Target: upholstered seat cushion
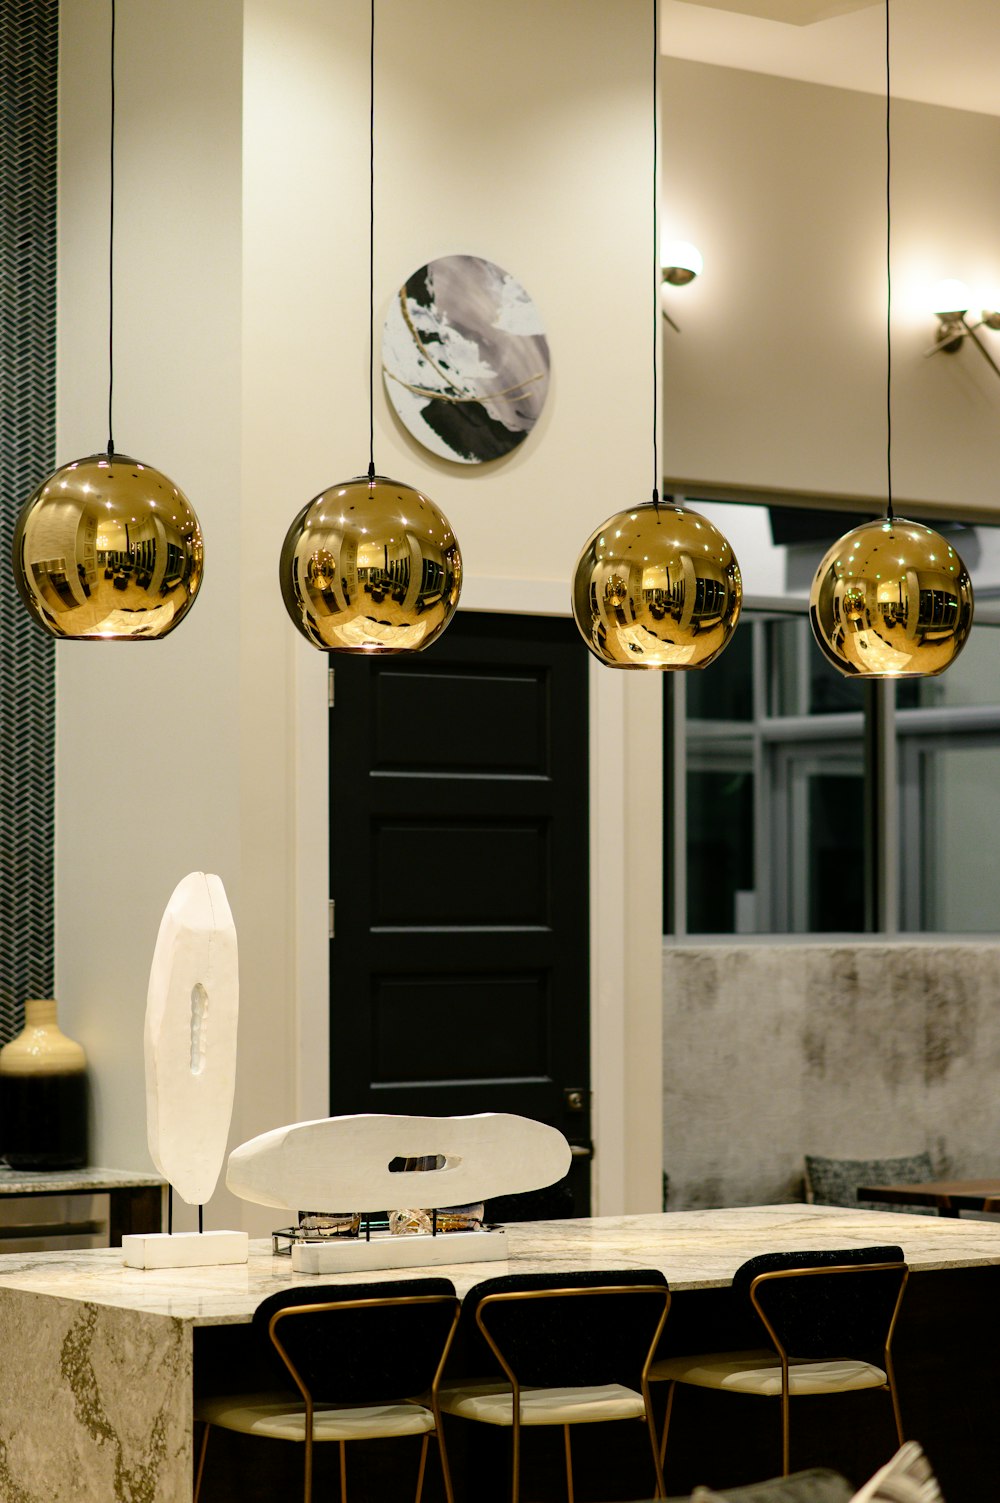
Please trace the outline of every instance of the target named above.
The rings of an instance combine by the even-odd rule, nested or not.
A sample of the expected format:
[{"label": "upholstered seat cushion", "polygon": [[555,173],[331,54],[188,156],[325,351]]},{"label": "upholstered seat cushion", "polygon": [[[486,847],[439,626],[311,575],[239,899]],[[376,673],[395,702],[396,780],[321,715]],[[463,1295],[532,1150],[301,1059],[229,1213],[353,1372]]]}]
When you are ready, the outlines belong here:
[{"label": "upholstered seat cushion", "polygon": [[[764,1349],[669,1358],[654,1363],[649,1372],[650,1380],[682,1382],[696,1386],[769,1396],[781,1394],[781,1366],[773,1350]],[[881,1368],[862,1361],[843,1359],[799,1361],[793,1358],[789,1364],[789,1392],[794,1395],[831,1393],[881,1387],[887,1383],[887,1375]]]},{"label": "upholstered seat cushion", "polygon": [[[302,1442],[305,1438],[305,1407],[288,1393],[260,1393],[215,1397],[196,1401],[195,1417],[210,1424],[252,1435]],[[313,1441],[343,1441],[426,1433],[434,1429],[434,1417],[430,1410],[417,1403],[404,1402],[351,1406],[315,1406]]]},{"label": "upholstered seat cushion", "polygon": [[[627,1387],[612,1383],[585,1387],[521,1388],[520,1422],[525,1426],[534,1426],[644,1418],[645,1412],[642,1394]],[[496,1425],[511,1425],[513,1420],[512,1391],[510,1385],[500,1381],[443,1384],[438,1393],[442,1411],[465,1418]]]}]

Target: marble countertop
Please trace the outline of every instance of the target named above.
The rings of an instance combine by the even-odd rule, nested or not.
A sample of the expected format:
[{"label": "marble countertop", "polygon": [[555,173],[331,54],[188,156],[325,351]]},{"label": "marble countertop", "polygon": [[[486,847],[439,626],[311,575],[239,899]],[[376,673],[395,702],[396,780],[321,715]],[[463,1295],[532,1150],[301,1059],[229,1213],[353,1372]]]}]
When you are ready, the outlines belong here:
[{"label": "marble countertop", "polygon": [[61,1170],[29,1171],[0,1165],[0,1195],[66,1194],[161,1186],[166,1182],[157,1174],[100,1167]]},{"label": "marble countertop", "polygon": [[[506,1272],[534,1272],[600,1268],[657,1267],[675,1292],[727,1286],[740,1263],[762,1251],[807,1250],[892,1243],[900,1245],[913,1272],[1000,1264],[1000,1223],[850,1210],[798,1204],[515,1224],[507,1227],[512,1256],[504,1263],[446,1265],[430,1271],[451,1278],[460,1296],[484,1279]],[[0,1256],[0,1287],[178,1319],[200,1326],[247,1322],[262,1298],[282,1288],[314,1283],[312,1276],[293,1274],[288,1257],[274,1257],[268,1241],[252,1242],[248,1265],[166,1270],[126,1269],[119,1248]],[[323,1276],[323,1283],[392,1281],[407,1272],[388,1270],[373,1273]]]}]

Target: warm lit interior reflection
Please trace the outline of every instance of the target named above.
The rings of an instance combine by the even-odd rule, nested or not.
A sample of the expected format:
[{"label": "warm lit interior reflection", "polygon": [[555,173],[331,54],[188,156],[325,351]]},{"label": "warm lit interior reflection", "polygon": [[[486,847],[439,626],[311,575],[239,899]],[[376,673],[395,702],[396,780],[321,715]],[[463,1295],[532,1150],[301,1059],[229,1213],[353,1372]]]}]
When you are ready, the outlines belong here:
[{"label": "warm lit interior reflection", "polygon": [[203,569],[203,541],[198,519],[184,494],[162,472],[122,455],[99,455],[76,461],[57,470],[26,502],[15,529],[13,552],[17,585],[31,612],[54,636],[71,639],[125,640],[161,637],[174,627],[190,607],[200,587]]},{"label": "warm lit interior reflection", "polygon": [[867,523],[843,537],[829,550],[814,578],[809,611],[817,641],[827,657],[845,676],[890,677],[933,676],[944,671],[961,651],[972,625],[973,597],[971,582],[960,557],[941,535],[919,523],[899,519]]},{"label": "warm lit interior reflection", "polygon": [[461,556],[449,523],[432,501],[410,487],[382,477],[360,477],[327,489],[304,509],[290,527],[281,555],[280,574],[284,603],[295,625],[318,648],[328,651],[384,653],[421,650],[443,631],[457,606],[461,582]]},{"label": "warm lit interior reflection", "polygon": [[573,608],[577,625],[592,653],[609,666],[632,668],[698,668],[706,666],[726,647],[738,618],[742,596],[739,568],[729,543],[707,519],[680,507],[645,505],[609,519],[592,537],[581,554],[574,583]]}]

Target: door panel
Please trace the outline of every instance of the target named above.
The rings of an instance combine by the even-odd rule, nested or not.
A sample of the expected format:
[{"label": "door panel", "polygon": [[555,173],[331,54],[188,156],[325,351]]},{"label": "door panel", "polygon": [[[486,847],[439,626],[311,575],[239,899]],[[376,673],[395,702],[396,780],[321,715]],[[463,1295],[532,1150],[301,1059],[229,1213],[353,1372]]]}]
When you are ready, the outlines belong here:
[{"label": "door panel", "polygon": [[[335,902],[336,936],[331,943],[331,1110],[443,1114],[508,1110],[554,1124],[583,1149],[589,1146],[589,949],[587,656],[569,620],[460,613],[428,654],[411,659],[334,657],[335,704],[331,712],[331,895]],[[589,1161],[581,1154],[571,1174],[577,1215],[589,1209]]]}]

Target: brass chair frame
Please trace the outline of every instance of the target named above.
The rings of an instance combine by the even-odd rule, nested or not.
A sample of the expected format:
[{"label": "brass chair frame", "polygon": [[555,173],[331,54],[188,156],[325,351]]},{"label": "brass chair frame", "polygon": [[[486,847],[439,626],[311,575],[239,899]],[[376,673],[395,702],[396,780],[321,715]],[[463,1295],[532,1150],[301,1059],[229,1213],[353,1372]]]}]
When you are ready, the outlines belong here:
[{"label": "brass chair frame", "polygon": [[[411,1305],[450,1304],[454,1306],[453,1317],[432,1382],[429,1397],[441,1464],[446,1503],[455,1503],[438,1399],[438,1391],[445,1364],[453,1342],[460,1313],[460,1303],[455,1295],[435,1294],[318,1302],[313,1304],[291,1305],[274,1313],[268,1324],[268,1332],[275,1348],[303,1398],[305,1417],[303,1503],[312,1503],[314,1425],[314,1398],[283,1344],[277,1331],[281,1322],[300,1316],[343,1312],[368,1308],[400,1307]],[[199,1500],[211,1423],[205,1422],[193,1495],[194,1503]],[[415,1503],[420,1503],[431,1431],[423,1433],[415,1498]],[[346,1439],[338,1441],[341,1503],[347,1503]]]},{"label": "brass chair frame", "polygon": [[[520,1408],[521,1383],[483,1320],[483,1311],[494,1304],[558,1298],[582,1298],[599,1295],[657,1294],[663,1298],[664,1306],[642,1368],[641,1388],[656,1480],[656,1498],[666,1498],[659,1447],[651,1401],[648,1373],[663,1331],[671,1301],[671,1292],[666,1285],[609,1285],[551,1288],[497,1292],[483,1297],[475,1311],[476,1324],[512,1386],[512,1503],[519,1503],[521,1423]],[[574,1495],[570,1431],[572,1422],[564,1422],[563,1429],[568,1503],[574,1503]]]},{"label": "brass chair frame", "polygon": [[[909,1273],[906,1262],[890,1262],[807,1266],[763,1272],[753,1279],[749,1291],[751,1302],[764,1325],[780,1363],[781,1371],[782,1477],[790,1475],[790,1391],[789,1368],[794,1355],[786,1349],[761,1304],[758,1291],[762,1285],[782,1280],[835,1275],[859,1276],[874,1273],[899,1272],[900,1282],[882,1354],[887,1380],[877,1391],[888,1392],[892,1401],[893,1414],[899,1445],[904,1441],[901,1412],[891,1352],[891,1346]],[[671,1379],[669,1385],[659,1450],[661,1470],[664,1463],[674,1396],[678,1380]]]}]

